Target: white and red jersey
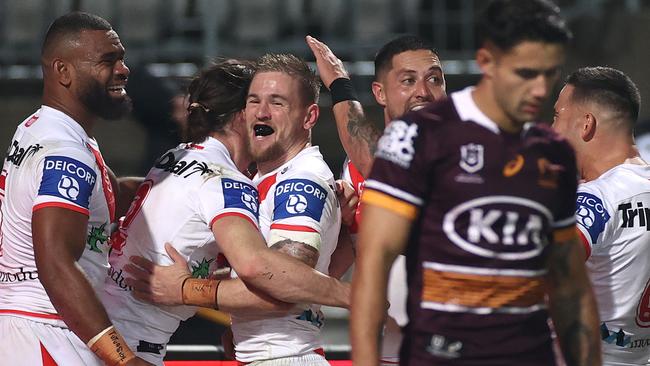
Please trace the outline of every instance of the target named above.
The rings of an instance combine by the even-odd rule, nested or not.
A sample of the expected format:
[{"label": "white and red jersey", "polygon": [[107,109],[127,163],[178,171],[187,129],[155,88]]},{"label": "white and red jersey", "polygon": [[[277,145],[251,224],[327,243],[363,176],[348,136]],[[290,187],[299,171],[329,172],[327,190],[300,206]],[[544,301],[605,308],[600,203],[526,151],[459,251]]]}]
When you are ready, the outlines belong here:
[{"label": "white and red jersey", "polygon": [[206,278],[217,269],[219,250],[211,228],[214,222],[223,217],[233,215],[245,218],[257,228],[258,194],[251,181],[237,170],[225,146],[216,139],[210,137],[201,144],[182,144],[164,154],[150,171],[138,190],[130,208],[112,239],[113,247],[109,257],[110,267],[102,300],[111,319],[133,350],[150,362],[158,362],[165,354],[165,345],[182,320],[187,319],[195,313],[196,306],[157,306],[137,300],[132,296],[131,289],[124,282],[125,273],[123,268],[131,256],[141,256],[161,265],[172,265],[172,261],[163,246],[168,241],[186,259],[194,277]]},{"label": "white and red jersey", "polygon": [[[315,246],[320,253],[315,269],[327,275],[331,256],[337,245],[341,219],[338,201],[334,189],[334,178],[317,147],[310,147],[303,150],[292,159],[268,174],[256,177],[254,181],[259,191],[260,205],[260,229],[269,247],[281,240],[286,239],[302,242],[308,241],[313,244],[314,233],[321,238]],[[314,351],[322,346],[319,334],[324,321],[319,305],[305,305],[304,311],[285,316],[269,317],[264,314],[232,314],[232,325],[237,361],[248,362],[300,355]]]},{"label": "white and red jersey", "polygon": [[107,268],[108,230],[115,211],[114,197],[107,170],[95,140],[87,135],[84,129],[69,116],[53,108],[42,106],[38,111],[19,125],[7,152],[0,181],[0,194],[2,194],[0,240],[0,315],[6,314],[24,317],[34,320],[65,326],[49,299],[39,279],[34,256],[31,221],[33,212],[44,207],[58,207],[82,213],[89,217],[85,249],[78,262],[93,286],[98,289],[103,282]]},{"label": "white and red jersey", "polygon": [[650,173],[650,166],[627,164],[621,164],[608,171],[595,180],[580,185],[578,191],[576,216],[579,230],[590,255],[586,263],[592,282],[598,306],[601,323],[601,335],[605,364],[630,365],[648,364],[650,357],[650,248]]},{"label": "white and red jersey", "polygon": [[[401,327],[405,326],[408,322],[408,316],[406,312],[407,288],[405,256],[399,254],[391,267],[387,289],[387,299],[390,304],[387,314],[393,319],[386,322],[393,322],[399,327],[388,325],[384,329],[381,360],[383,364],[399,364],[399,348],[402,340]],[[365,180],[363,176],[354,165],[347,157],[342,168],[341,178],[351,184],[354,188],[355,192],[360,200],[365,184]],[[354,223],[349,227],[349,231],[355,244],[361,218],[361,207],[359,203],[356,209]]]},{"label": "white and red jersey", "polygon": [[[347,157],[342,168],[341,179],[346,181],[352,185],[358,197],[360,198],[364,188],[365,184],[365,180],[362,174],[358,170],[354,164]],[[357,207],[353,224],[349,227],[349,231],[352,236],[356,239],[356,235],[358,232],[361,213],[360,207],[357,203]]]}]

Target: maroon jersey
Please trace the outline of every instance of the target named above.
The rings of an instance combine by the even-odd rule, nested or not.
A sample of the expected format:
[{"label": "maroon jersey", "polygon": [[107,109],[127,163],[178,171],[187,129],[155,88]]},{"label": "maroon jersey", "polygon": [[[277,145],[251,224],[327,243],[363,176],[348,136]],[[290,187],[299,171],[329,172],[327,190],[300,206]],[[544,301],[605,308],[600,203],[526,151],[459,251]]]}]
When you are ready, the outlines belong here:
[{"label": "maroon jersey", "polygon": [[409,292],[407,307],[410,322],[405,328],[400,360],[402,365],[555,365],[545,300],[546,253],[554,235],[575,230],[576,170],[574,154],[569,145],[546,126],[529,124],[518,134],[503,132],[476,107],[469,88],[390,124],[380,140],[372,172],[365,186],[363,202],[386,208],[414,220],[406,252]]}]

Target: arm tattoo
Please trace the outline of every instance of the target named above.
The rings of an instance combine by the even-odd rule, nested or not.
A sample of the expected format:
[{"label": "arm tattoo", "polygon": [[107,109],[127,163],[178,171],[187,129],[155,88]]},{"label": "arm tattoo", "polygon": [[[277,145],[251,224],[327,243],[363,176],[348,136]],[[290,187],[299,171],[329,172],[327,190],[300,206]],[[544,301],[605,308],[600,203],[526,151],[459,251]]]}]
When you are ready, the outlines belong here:
[{"label": "arm tattoo", "polygon": [[366,119],[362,108],[353,101],[348,101],[349,110],[348,115],[348,121],[347,128],[348,132],[352,138],[362,140],[367,145],[371,155],[374,155],[381,132],[374,123]]},{"label": "arm tattoo", "polygon": [[313,268],[314,268],[318,260],[319,256],[319,252],[313,247],[301,242],[297,242],[289,239],[285,239],[275,243],[270,248],[286,254],[299,260]]}]

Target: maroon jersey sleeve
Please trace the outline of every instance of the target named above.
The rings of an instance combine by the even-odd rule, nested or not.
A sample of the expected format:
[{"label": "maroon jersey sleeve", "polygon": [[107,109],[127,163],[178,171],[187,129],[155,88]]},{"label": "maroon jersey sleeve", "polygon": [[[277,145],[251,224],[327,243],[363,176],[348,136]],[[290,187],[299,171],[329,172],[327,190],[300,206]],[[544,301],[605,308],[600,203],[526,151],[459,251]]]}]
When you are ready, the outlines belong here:
[{"label": "maroon jersey sleeve", "polygon": [[[576,166],[576,161],[575,154],[568,142],[560,137],[549,129],[546,132],[551,142],[548,146],[550,147],[547,155],[549,159],[539,159],[539,184],[542,185],[546,184],[557,185],[557,193],[559,197],[553,211],[553,221],[551,224],[554,230],[558,230],[569,228],[573,230],[575,223],[576,202],[578,185],[578,170]],[[543,127],[543,129],[548,129],[548,127]]]}]

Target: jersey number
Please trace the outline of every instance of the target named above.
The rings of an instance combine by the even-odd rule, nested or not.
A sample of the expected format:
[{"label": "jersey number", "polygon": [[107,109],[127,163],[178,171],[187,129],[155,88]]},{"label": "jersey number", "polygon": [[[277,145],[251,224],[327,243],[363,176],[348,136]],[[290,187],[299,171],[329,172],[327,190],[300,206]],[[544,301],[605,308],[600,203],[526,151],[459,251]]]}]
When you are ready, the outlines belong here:
[{"label": "jersey number", "polygon": [[645,288],[638,305],[637,310],[636,322],[639,327],[647,328],[650,327],[650,279]]},{"label": "jersey number", "polygon": [[119,220],[119,226],[117,231],[115,231],[111,237],[111,246],[110,255],[114,254],[119,256],[122,255],[122,249],[126,243],[127,235],[128,237],[127,231],[130,225],[140,211],[141,208],[153,185],[153,180],[145,180],[138,188],[131,204],[125,216]]},{"label": "jersey number", "polygon": [[4,256],[3,255],[3,249],[2,245],[3,239],[2,227],[3,221],[3,217],[1,209],[2,202],[4,198],[5,193],[5,189],[7,174],[7,170],[3,169],[1,174],[0,175],[0,257]]}]

